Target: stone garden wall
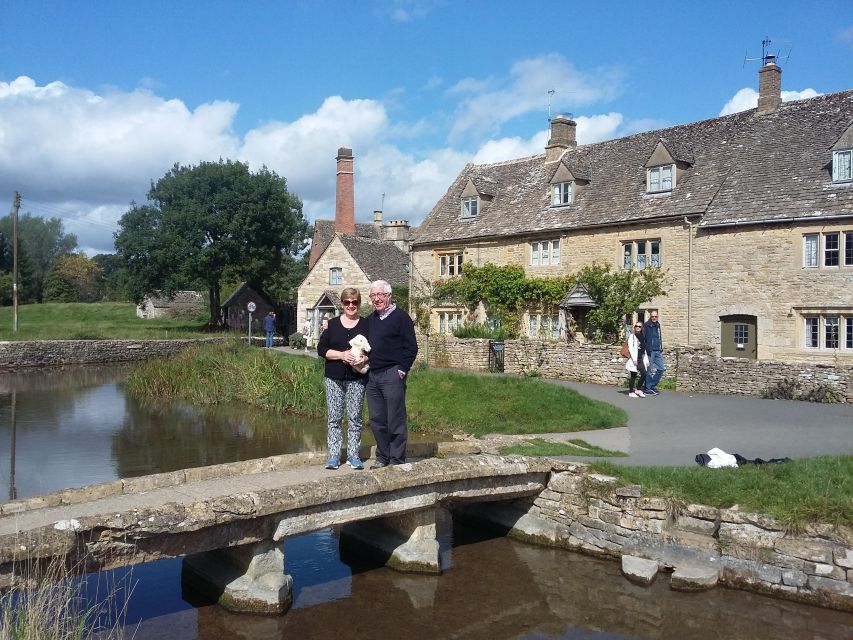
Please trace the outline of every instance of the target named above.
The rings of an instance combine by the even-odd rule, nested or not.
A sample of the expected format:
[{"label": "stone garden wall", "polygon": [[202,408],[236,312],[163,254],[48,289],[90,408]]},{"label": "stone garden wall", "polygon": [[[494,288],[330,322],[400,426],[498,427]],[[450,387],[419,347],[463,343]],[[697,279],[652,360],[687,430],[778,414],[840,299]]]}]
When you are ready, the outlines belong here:
[{"label": "stone garden wall", "polygon": [[[820,385],[830,388],[840,401],[853,404],[853,364],[837,364],[833,365],[763,361],[716,357],[711,348],[676,346],[663,353],[668,367],[666,377],[676,377],[678,391],[760,396],[766,390],[787,379],[797,382],[801,393]],[[533,373],[548,378],[612,385],[622,384],[626,378],[625,359],[619,355],[620,345],[565,343],[521,339],[504,341],[504,372],[516,375]],[[428,357],[431,366],[487,372],[489,361],[489,339],[463,339],[442,335],[430,339],[427,353],[425,339],[419,337],[420,359]]]},{"label": "stone garden wall", "polygon": [[103,364],[143,360],[173,355],[192,345],[221,340],[217,338],[212,339],[170,340],[66,340],[11,342],[0,342],[0,370],[25,367],[56,366],[74,364]]}]

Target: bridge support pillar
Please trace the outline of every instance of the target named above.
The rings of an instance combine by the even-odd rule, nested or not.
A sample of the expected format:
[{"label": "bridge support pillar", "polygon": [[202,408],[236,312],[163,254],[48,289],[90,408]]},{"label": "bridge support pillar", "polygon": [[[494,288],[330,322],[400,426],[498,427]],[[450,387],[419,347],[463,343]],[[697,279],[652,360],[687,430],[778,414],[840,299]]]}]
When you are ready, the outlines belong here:
[{"label": "bridge support pillar", "polygon": [[385,561],[385,565],[400,571],[433,574],[441,574],[440,547],[438,537],[439,529],[451,521],[447,511],[441,508],[429,509],[347,524],[341,529],[341,542],[351,548],[355,545],[368,550],[371,554]]},{"label": "bridge support pillar", "polygon": [[273,614],[283,614],[290,608],[292,601],[292,577],[284,573],[284,556],[281,543],[269,540],[253,544],[223,549],[187,556],[183,561],[182,578],[185,585],[190,584],[214,599],[224,608],[237,612]]}]

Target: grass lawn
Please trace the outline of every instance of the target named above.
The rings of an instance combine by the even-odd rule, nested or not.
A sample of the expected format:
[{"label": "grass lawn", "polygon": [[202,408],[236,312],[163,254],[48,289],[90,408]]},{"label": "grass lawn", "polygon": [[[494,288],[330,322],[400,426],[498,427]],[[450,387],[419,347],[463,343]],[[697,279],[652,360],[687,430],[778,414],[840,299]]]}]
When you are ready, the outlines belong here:
[{"label": "grass lawn", "polygon": [[668,497],[676,501],[701,504],[722,508],[738,505],[741,510],[769,514],[795,531],[807,522],[820,522],[838,525],[853,526],[853,455],[795,460],[780,464],[750,465],[738,468],[712,469],[698,466],[688,467],[623,467],[604,461],[592,463],[594,470],[618,477],[624,482],[642,485],[644,495]]},{"label": "grass lawn", "polygon": [[200,330],[206,324],[207,316],[189,319],[142,319],[136,317],[136,305],[132,303],[105,302],[101,303],[53,303],[21,305],[18,310],[18,333],[12,331],[12,307],[0,307],[0,340],[81,339],[160,339],[209,337]]}]

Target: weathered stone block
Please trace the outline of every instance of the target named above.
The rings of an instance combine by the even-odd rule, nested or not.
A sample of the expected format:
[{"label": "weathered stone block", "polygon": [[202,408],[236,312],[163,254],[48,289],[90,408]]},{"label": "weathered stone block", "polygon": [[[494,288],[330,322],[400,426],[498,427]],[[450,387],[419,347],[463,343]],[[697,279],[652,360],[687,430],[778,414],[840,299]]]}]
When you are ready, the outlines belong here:
[{"label": "weathered stone block", "polygon": [[849,569],[853,569],[853,549],[848,548],[836,547],[833,554],[834,563],[839,566]]},{"label": "weathered stone block", "polygon": [[808,581],[808,576],[801,571],[791,570],[782,570],[782,580],[783,584],[795,587],[802,587],[806,585]]},{"label": "weathered stone block", "polygon": [[618,488],[614,490],[614,495],[622,497],[641,497],[641,486],[636,484],[634,485],[630,485]]},{"label": "weathered stone block", "polygon": [[836,580],[846,580],[846,570],[841,567],[837,567],[833,565],[824,563],[818,563],[807,561],[804,564],[803,572],[809,575],[811,575],[830,578]]},{"label": "weathered stone block", "polygon": [[774,547],[779,553],[818,563],[832,564],[834,555],[834,545],[822,542],[795,538],[781,538],[775,542]]},{"label": "weathered stone block", "polygon": [[84,502],[92,501],[111,496],[121,495],[122,491],[122,480],[116,480],[114,481],[91,485],[85,487],[65,489],[61,493],[61,500],[62,504],[78,504]]},{"label": "weathered stone block", "polygon": [[671,578],[671,589],[681,591],[702,591],[715,587],[718,581],[720,576],[718,568],[714,566],[698,565],[684,565],[676,567]]},{"label": "weathered stone block", "polygon": [[621,570],[623,575],[631,581],[638,584],[647,585],[651,584],[657,575],[659,567],[657,560],[653,560],[627,555],[623,555],[621,559]]},{"label": "weathered stone block", "polygon": [[719,539],[724,542],[731,542],[753,546],[773,547],[776,541],[780,539],[784,536],[784,532],[780,530],[768,530],[749,523],[735,524],[724,520],[719,527]]},{"label": "weathered stone block", "polygon": [[715,531],[717,527],[715,521],[711,520],[697,518],[682,514],[682,515],[677,516],[675,526],[683,530],[710,535]]},{"label": "weathered stone block", "polygon": [[142,493],[156,489],[181,485],[185,482],[185,475],[183,470],[170,472],[125,479],[122,480],[122,491],[126,494]]}]

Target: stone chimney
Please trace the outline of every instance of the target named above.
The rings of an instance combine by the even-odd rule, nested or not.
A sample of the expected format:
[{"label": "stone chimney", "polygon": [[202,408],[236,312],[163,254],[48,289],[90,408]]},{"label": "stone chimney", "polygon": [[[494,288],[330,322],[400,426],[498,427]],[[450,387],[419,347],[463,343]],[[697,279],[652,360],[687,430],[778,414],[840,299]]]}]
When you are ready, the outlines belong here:
[{"label": "stone chimney", "polygon": [[759,69],[759,95],[757,113],[761,115],[775,112],[781,103],[781,68],[774,61],[768,61],[764,66]]},{"label": "stone chimney", "polygon": [[383,213],[381,210],[374,210],[373,215],[373,219],[374,225],[377,230],[381,230]]},{"label": "stone chimney", "polygon": [[381,239],[386,242],[390,242],[407,254],[409,250],[410,232],[410,226],[407,220],[391,220],[381,226]]},{"label": "stone chimney", "polygon": [[571,119],[561,115],[552,119],[550,125],[550,138],[545,148],[546,152],[546,162],[550,162],[558,160],[566,149],[577,147],[576,136],[576,129],[577,123]]},{"label": "stone chimney", "polygon": [[347,235],[356,235],[354,206],[354,163],[351,148],[338,148],[337,163],[336,190],[335,231]]}]

